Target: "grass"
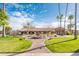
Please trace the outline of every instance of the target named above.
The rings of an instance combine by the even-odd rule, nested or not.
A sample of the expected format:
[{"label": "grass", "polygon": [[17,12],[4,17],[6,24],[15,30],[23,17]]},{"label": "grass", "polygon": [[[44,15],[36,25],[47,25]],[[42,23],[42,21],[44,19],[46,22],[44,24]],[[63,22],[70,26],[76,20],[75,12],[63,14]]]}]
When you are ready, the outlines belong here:
[{"label": "grass", "polygon": [[22,39],[21,41],[19,37],[8,36],[6,37],[0,37],[0,52],[20,52],[24,51],[29,48],[32,44],[32,42],[28,40],[25,40],[21,38]]},{"label": "grass", "polygon": [[[68,37],[66,38],[62,37],[49,40],[45,41],[45,44],[48,45],[49,43],[49,46],[46,46],[49,50],[55,53],[68,53],[77,52],[75,53],[79,52],[79,37],[78,35],[78,39],[74,40],[73,41],[73,37]],[[70,40],[72,41],[67,41]],[[65,41],[67,42],[62,42]],[[56,43],[59,42],[61,43]],[[52,44],[55,43],[57,44]]]}]

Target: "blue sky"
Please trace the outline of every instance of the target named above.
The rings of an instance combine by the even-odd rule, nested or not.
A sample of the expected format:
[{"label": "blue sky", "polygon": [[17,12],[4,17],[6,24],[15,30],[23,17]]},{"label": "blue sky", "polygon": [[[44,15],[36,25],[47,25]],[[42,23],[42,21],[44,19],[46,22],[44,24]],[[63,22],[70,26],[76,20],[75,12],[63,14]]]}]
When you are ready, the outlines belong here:
[{"label": "blue sky", "polygon": [[[7,14],[9,17],[9,22],[10,24],[13,28],[13,30],[21,29],[24,23],[30,22],[31,23],[35,26],[38,27],[56,27],[60,24],[57,23],[59,23],[56,18],[56,17],[58,14],[58,4],[54,3],[15,3],[17,4],[14,3],[10,4],[12,3],[7,3],[6,6],[6,10]],[[67,17],[66,17],[67,19],[70,14],[74,15],[74,4],[69,4],[68,7]],[[62,3],[64,4],[60,4],[60,10],[61,14],[65,14],[66,4]],[[77,26],[79,26],[79,22],[77,19]],[[0,8],[2,8],[2,4],[0,2]],[[69,22],[70,21],[67,21],[67,25]],[[74,19],[72,22],[74,23]],[[62,21],[62,25],[63,27],[63,23]],[[79,8],[78,9],[79,11]],[[78,13],[79,15],[79,12]],[[64,18],[63,19],[64,21]]]}]

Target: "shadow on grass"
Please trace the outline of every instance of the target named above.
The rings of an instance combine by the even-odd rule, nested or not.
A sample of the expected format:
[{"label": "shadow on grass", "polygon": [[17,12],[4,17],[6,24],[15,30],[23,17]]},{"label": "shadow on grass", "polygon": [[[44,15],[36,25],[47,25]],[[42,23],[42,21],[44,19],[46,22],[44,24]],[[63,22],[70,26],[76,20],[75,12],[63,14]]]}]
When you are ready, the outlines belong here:
[{"label": "shadow on grass", "polygon": [[71,41],[76,39],[70,39],[72,40],[67,40],[63,41],[50,44],[38,47],[25,51],[21,52],[0,52],[1,53],[14,53],[10,55],[7,56],[13,56],[18,54],[27,52],[32,51],[38,49],[40,49],[44,47],[52,45],[61,43]]},{"label": "shadow on grass", "polygon": [[70,56],[79,56],[79,49],[78,49]]}]

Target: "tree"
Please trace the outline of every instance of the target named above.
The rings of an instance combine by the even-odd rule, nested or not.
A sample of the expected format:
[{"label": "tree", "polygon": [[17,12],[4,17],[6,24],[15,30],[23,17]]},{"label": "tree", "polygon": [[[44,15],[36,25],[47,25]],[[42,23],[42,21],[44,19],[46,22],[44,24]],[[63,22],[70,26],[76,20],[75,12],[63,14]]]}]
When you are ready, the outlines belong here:
[{"label": "tree", "polygon": [[9,25],[5,25],[5,32],[6,34],[10,34],[10,33],[12,29],[13,28]]},{"label": "tree", "polygon": [[[60,17],[59,16],[56,17],[58,22],[59,22]],[[60,25],[58,24],[58,25]],[[59,27],[59,26],[58,27]]]},{"label": "tree", "polygon": [[[60,23],[60,28],[63,28],[62,27],[62,22],[63,14],[60,15],[56,17],[59,21]],[[60,30],[60,36],[61,34],[61,29]]]},{"label": "tree", "polygon": [[74,39],[77,39],[77,3],[75,3],[75,28]]},{"label": "tree", "polygon": [[32,25],[32,22],[28,22],[24,24],[23,23],[23,28],[28,29],[34,28],[36,27]]},{"label": "tree", "polygon": [[1,36],[5,37],[6,36],[5,31],[5,25],[9,24],[8,23],[7,19],[8,21],[8,16],[7,16],[5,11],[4,8],[2,9],[0,9],[0,26],[3,26],[3,35]]},{"label": "tree", "polygon": [[70,24],[68,26],[71,33],[71,28],[73,27],[72,20],[74,18],[73,15],[69,15],[68,20],[69,18]]}]

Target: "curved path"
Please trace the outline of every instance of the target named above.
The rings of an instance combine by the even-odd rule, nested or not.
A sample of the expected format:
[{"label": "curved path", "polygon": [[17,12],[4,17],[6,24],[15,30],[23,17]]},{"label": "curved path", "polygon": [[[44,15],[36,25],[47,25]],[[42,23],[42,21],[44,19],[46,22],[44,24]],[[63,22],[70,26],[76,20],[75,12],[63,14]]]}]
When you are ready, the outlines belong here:
[{"label": "curved path", "polygon": [[[53,53],[50,51],[45,47],[40,48],[38,47],[44,46],[44,44],[45,40],[43,39],[31,39],[32,43],[33,41],[31,48],[27,49],[29,50],[30,50],[30,51],[19,54],[14,55],[17,56],[69,56],[75,54],[73,53]],[[37,49],[34,49],[35,48]],[[32,51],[32,49],[33,49],[33,50]],[[78,53],[78,55],[79,55],[79,54]]]},{"label": "curved path", "polygon": [[[35,48],[39,47],[44,46],[44,41],[46,40],[42,39],[31,39],[32,43],[33,41],[31,48],[27,49],[32,51],[30,51],[19,54],[16,55],[20,55],[22,56],[27,55],[25,56],[29,55],[39,55],[48,53],[52,53],[45,47],[36,49],[33,48]],[[34,49],[34,50],[30,50],[32,49]]]}]

